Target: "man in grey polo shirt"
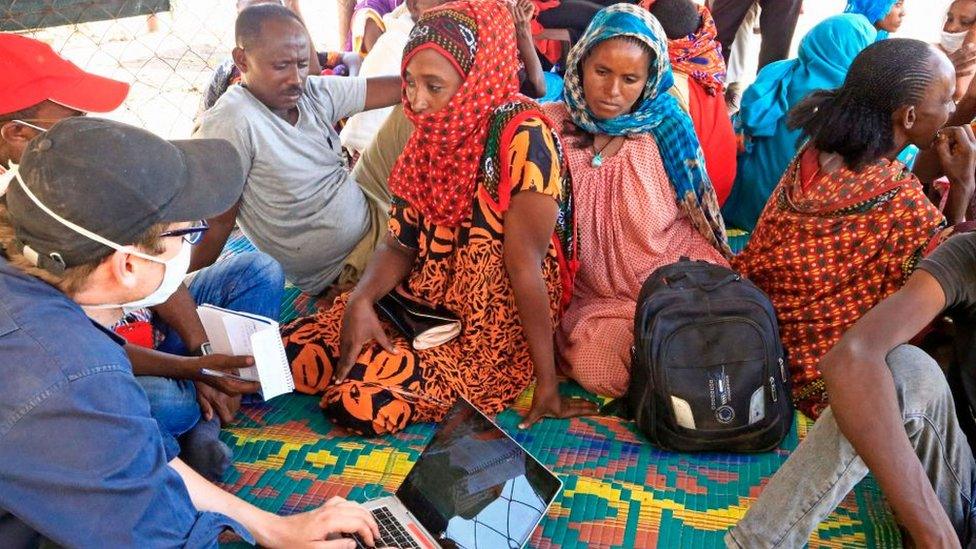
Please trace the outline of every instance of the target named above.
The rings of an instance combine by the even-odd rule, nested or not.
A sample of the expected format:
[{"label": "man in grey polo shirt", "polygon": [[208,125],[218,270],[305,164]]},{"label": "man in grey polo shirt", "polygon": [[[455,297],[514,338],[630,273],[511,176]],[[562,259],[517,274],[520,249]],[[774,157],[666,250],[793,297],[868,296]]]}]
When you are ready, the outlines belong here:
[{"label": "man in grey polo shirt", "polygon": [[220,252],[236,220],[258,248],[279,260],[289,279],[307,293],[319,294],[337,280],[347,265],[352,272],[361,271],[375,243],[376,213],[384,208],[383,202],[370,200],[350,176],[343,163],[341,144],[334,125],[340,120],[361,111],[393,105],[401,101],[400,76],[368,79],[308,76],[308,34],[300,19],[292,12],[274,3],[250,7],[239,14],[235,31],[237,44],[232,55],[242,74],[242,85],[231,87],[201,119],[195,137],[225,139],[231,142],[243,158],[246,183],[241,200],[229,212],[210,220],[211,231],[196,252],[206,257]]}]

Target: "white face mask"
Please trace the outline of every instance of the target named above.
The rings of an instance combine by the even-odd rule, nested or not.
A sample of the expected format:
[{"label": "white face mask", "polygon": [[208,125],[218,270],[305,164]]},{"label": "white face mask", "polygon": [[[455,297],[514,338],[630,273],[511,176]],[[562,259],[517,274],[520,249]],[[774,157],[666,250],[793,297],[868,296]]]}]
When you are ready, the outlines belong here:
[{"label": "white face mask", "polygon": [[[187,242],[181,241],[181,248],[177,255],[167,261],[144,253],[131,246],[123,246],[100,236],[61,217],[46,206],[29,190],[20,177],[18,171],[15,167],[10,172],[27,196],[44,212],[64,226],[92,240],[118,251],[139,257],[146,260],[164,265],[164,276],[158,287],[149,295],[141,299],[130,302],[118,304],[84,305],[87,309],[113,309],[122,308],[125,313],[135,310],[150,307],[163,303],[172,296],[186,277],[190,265],[192,248]],[[36,253],[32,249],[29,253]]]},{"label": "white face mask", "polygon": [[186,277],[191,261],[191,255],[192,247],[186,242],[181,240],[182,247],[176,256],[168,260],[161,260],[152,256],[118,248],[121,251],[135,255],[144,259],[164,265],[164,275],[162,281],[155,291],[140,300],[119,304],[85,305],[86,309],[112,309],[121,308],[125,314],[141,309],[152,307],[164,303],[174,294]]},{"label": "white face mask", "polygon": [[956,33],[951,33],[943,31],[941,34],[940,44],[943,50],[949,54],[954,53],[963,46],[965,39],[969,31],[965,31]]}]

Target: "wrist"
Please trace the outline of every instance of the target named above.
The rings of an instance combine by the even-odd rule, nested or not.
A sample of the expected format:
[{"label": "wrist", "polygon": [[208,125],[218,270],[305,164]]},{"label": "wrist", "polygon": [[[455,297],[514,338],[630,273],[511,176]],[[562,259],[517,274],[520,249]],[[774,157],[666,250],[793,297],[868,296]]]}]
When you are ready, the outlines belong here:
[{"label": "wrist", "polygon": [[947,177],[950,181],[950,187],[949,192],[958,194],[963,193],[971,193],[976,186],[976,180],[973,173],[968,173],[960,177],[947,175]]},{"label": "wrist", "polygon": [[201,356],[201,349],[204,343],[210,343],[205,337],[196,337],[191,340],[184,340],[184,345],[190,355],[197,356]]},{"label": "wrist", "polygon": [[973,196],[974,188],[976,188],[976,180],[971,176],[959,179],[955,178],[950,178],[950,185],[948,191],[948,195],[950,199],[950,204],[964,205],[968,205]]},{"label": "wrist", "polygon": [[200,372],[201,366],[199,363],[200,356],[180,356],[177,357],[179,361],[176,370],[179,374],[178,376],[173,376],[196,381],[202,381],[203,377]]},{"label": "wrist", "polygon": [[350,292],[347,304],[347,308],[358,306],[365,306],[372,307],[378,299],[378,297],[371,296],[365,292],[358,289],[359,288],[355,288]]},{"label": "wrist", "polygon": [[[907,471],[898,481],[904,483],[905,493],[900,493],[888,500],[896,519],[909,533],[916,547],[943,547],[947,535],[951,540],[956,538],[955,530],[939,499],[921,468],[920,464],[916,471]],[[914,486],[918,489],[909,488]]]},{"label": "wrist", "polygon": [[285,518],[262,510],[256,518],[253,524],[245,525],[253,536],[259,547],[272,547],[281,545],[280,541],[285,538],[288,526]]},{"label": "wrist", "polygon": [[925,522],[915,522],[911,524],[902,524],[902,526],[907,533],[912,542],[911,546],[916,547],[945,547],[947,540],[946,538],[947,532],[944,528],[948,528],[950,540],[956,538],[954,530],[950,525],[941,527],[937,521]]}]

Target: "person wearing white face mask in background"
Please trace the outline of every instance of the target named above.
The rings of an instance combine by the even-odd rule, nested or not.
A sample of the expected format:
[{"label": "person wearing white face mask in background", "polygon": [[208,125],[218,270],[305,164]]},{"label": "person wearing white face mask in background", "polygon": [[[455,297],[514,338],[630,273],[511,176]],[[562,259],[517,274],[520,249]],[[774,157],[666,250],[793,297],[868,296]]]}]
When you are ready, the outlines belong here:
[{"label": "person wearing white face mask in background", "polygon": [[[976,83],[973,78],[976,73],[976,0],[954,0],[949,4],[939,43],[937,47],[947,54],[952,62],[956,72],[956,86],[953,99],[956,103],[956,108],[945,127],[969,125],[976,121]],[[919,155],[913,171],[934,199],[938,200],[940,195],[938,180],[945,175],[937,154],[933,151],[922,151]],[[976,199],[967,210],[966,220],[976,219]]]},{"label": "person wearing white face mask in background", "polygon": [[318,509],[284,518],[259,510],[203,479],[164,444],[145,393],[136,381],[121,339],[108,329],[128,306],[148,306],[165,301],[181,282],[189,266],[189,247],[202,226],[193,222],[226,210],[239,198],[243,185],[239,157],[229,143],[221,140],[165,141],[141,129],[106,120],[80,117],[63,120],[29,143],[20,165],[8,174],[12,179],[0,207],[0,537],[5,547],[34,547],[43,536],[61,547],[214,547],[220,532],[230,527],[249,542],[270,547],[291,547],[323,540],[322,547],[355,547],[351,540],[324,541],[327,537],[356,532],[372,545],[377,535],[375,522],[361,507],[337,498]]},{"label": "person wearing white face mask in background", "polygon": [[[133,310],[111,329],[129,341],[126,349],[139,383],[147,393],[152,416],[158,423],[166,445],[195,470],[211,480],[219,479],[230,463],[231,451],[218,437],[220,422],[230,422],[239,405],[241,393],[256,391],[257,385],[200,374],[201,370],[231,370],[247,365],[248,358],[204,354],[207,337],[196,310],[197,304],[209,304],[232,310],[277,318],[284,286],[283,270],[271,257],[260,253],[237,254],[210,265],[195,254],[192,263],[193,279],[177,285],[176,292],[164,303],[152,303],[156,307]],[[87,112],[110,112],[121,106],[129,90],[129,84],[88,73],[57,54],[48,44],[23,36],[0,32],[0,108],[0,166],[16,166],[29,143],[60,120],[82,116]],[[10,178],[0,175],[0,196]],[[189,240],[203,235],[199,232],[186,235]]]},{"label": "person wearing white face mask in background", "polygon": [[963,96],[969,87],[975,70],[973,59],[976,54],[976,34],[973,29],[976,24],[976,0],[956,0],[949,5],[941,35],[939,46],[954,62],[957,72],[956,90],[954,98],[958,102]]}]

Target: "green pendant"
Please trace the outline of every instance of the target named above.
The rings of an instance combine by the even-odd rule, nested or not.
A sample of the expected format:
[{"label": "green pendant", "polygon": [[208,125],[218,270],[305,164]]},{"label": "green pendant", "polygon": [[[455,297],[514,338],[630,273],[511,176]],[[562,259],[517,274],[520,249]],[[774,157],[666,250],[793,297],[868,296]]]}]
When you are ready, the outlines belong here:
[{"label": "green pendant", "polygon": [[603,163],[602,153],[598,153],[593,156],[591,163],[591,166],[595,168],[599,168]]}]

